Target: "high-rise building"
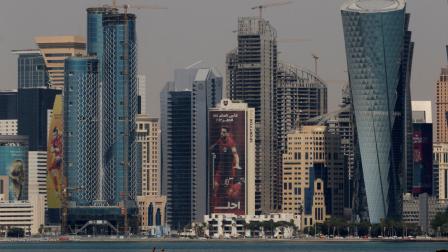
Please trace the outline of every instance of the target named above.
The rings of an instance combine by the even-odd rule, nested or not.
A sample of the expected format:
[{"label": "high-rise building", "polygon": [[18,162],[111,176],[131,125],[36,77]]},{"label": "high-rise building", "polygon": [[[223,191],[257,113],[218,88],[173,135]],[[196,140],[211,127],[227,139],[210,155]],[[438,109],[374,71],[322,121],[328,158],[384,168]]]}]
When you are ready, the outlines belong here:
[{"label": "high-rise building", "polygon": [[171,228],[178,230],[191,223],[192,209],[192,203],[191,199],[192,195],[192,170],[191,166],[192,158],[191,144],[192,140],[192,124],[191,101],[192,96],[191,91],[176,91],[174,88],[174,83],[167,83],[161,94],[161,113],[162,135],[162,151],[163,187],[162,194],[167,195],[167,221]]},{"label": "high-rise building", "polygon": [[266,20],[256,17],[242,17],[238,19],[238,44],[237,49],[229,53],[226,60],[227,68],[227,96],[232,100],[241,100],[248,104],[249,107],[255,108],[256,124],[256,178],[255,182],[256,188],[256,208],[258,213],[262,212],[268,213],[280,208],[281,196],[278,191],[276,186],[280,183],[278,162],[276,162],[275,100],[275,92],[277,80],[277,44],[276,40],[277,34],[273,26]]},{"label": "high-rise building", "polygon": [[434,195],[442,200],[448,200],[448,143],[437,143],[433,145],[434,164],[433,162],[434,168]]},{"label": "high-rise building", "polygon": [[408,29],[410,16],[405,13],[406,4],[404,0],[376,1],[348,0],[341,8],[351,92],[357,133],[357,143],[359,148],[370,222],[377,223],[388,217],[400,217],[403,188],[406,188],[406,181],[403,177],[412,166],[412,134],[410,96],[410,73],[413,50],[413,44],[411,40],[411,33]]},{"label": "high-rise building", "polygon": [[209,171],[208,158],[209,153],[207,147],[210,141],[208,137],[209,127],[208,123],[209,119],[209,114],[208,110],[218,104],[223,97],[223,80],[221,75],[213,68],[209,69],[197,69],[195,78],[192,84],[192,101],[191,105],[192,119],[192,141],[191,145],[192,155],[192,206],[192,222],[201,221],[208,212],[207,194],[208,190],[207,184]]},{"label": "high-rise building", "polygon": [[136,121],[137,125],[136,134],[137,148],[139,155],[139,161],[138,168],[141,169],[141,196],[157,196],[161,195],[160,152],[160,129],[159,120],[156,118],[151,118],[145,115],[138,115]]},{"label": "high-rise building", "polygon": [[302,126],[290,132],[287,136],[287,150],[283,156],[283,192],[282,211],[286,213],[298,214],[302,215],[302,227],[314,226],[317,223],[323,223],[332,216],[337,217],[342,217],[344,213],[344,157],[340,147],[341,140],[338,134],[329,132],[328,127],[319,125],[312,125],[308,126]]},{"label": "high-rise building", "polygon": [[441,143],[448,143],[448,67],[446,67],[441,69],[441,73],[438,81],[436,87],[436,118],[437,122],[436,137],[436,142]]},{"label": "high-rise building", "polygon": [[[161,118],[162,140],[162,193],[168,197],[167,214],[168,223],[174,228],[181,228],[194,221],[200,221],[208,211],[207,185],[208,167],[207,133],[208,109],[216,105],[222,98],[222,76],[212,68],[195,69],[176,69],[174,82],[168,82],[161,94]],[[181,169],[184,174],[190,174],[183,177],[186,186],[191,187],[186,191],[181,189],[183,184],[171,176],[177,175],[175,169]],[[189,157],[183,157],[184,163],[177,163],[176,155],[178,151]],[[176,146],[184,142],[178,143],[175,138],[183,138],[186,145],[188,137],[190,140],[188,146]],[[189,209],[178,209],[189,200]],[[174,112],[174,106],[182,106],[189,106]],[[175,116],[182,117],[183,121],[173,121]],[[188,128],[190,132],[186,135],[180,135],[179,131],[186,132]],[[176,195],[176,190],[182,191],[183,197]],[[170,140],[177,145],[170,146]],[[189,114],[191,118],[183,118]]]},{"label": "high-rise building", "polygon": [[281,193],[282,189],[282,161],[281,157],[286,150],[286,137],[288,132],[309,119],[320,116],[327,113],[327,85],[317,76],[313,73],[305,69],[288,64],[280,62],[278,66],[275,100],[276,146],[276,161],[279,167],[278,172],[275,177],[281,182],[276,182],[276,192]]},{"label": "high-rise building", "polygon": [[139,75],[137,76],[138,94],[138,114],[142,114],[146,115],[147,113],[146,105],[147,107],[146,100],[146,76],[144,75]]},{"label": "high-rise building", "polygon": [[36,49],[32,49],[28,50],[13,50],[12,53],[18,55],[17,64],[18,62],[18,88],[33,88],[48,87],[49,83],[49,78],[45,62],[40,50]]},{"label": "high-rise building", "polygon": [[87,54],[90,56],[96,56],[98,60],[98,70],[99,82],[102,83],[103,73],[103,68],[104,46],[104,33],[103,16],[109,14],[114,14],[118,13],[118,9],[116,8],[105,6],[97,7],[87,8]]},{"label": "high-rise building", "polygon": [[128,13],[123,14],[113,13],[103,14],[103,38],[104,42],[103,55],[102,106],[102,149],[100,154],[102,158],[102,164],[104,172],[104,180],[103,196],[105,201],[110,205],[120,206],[125,213],[125,226],[132,227],[137,226],[137,207],[135,202],[139,187],[137,178],[139,174],[137,166],[136,119],[138,106],[137,91],[137,55],[136,24],[136,15]]},{"label": "high-rise building", "polygon": [[47,151],[47,132],[48,115],[53,108],[56,95],[62,92],[59,90],[47,88],[24,88],[18,90],[18,134],[30,137],[29,138],[29,147],[30,151]]},{"label": "high-rise building", "polygon": [[41,196],[45,199],[45,208],[47,208],[47,151],[28,151],[28,192],[29,198]]},{"label": "high-rise building", "polygon": [[49,86],[53,88],[60,89],[64,87],[64,59],[70,56],[74,56],[85,55],[85,50],[86,46],[85,39],[80,36],[39,36],[35,37],[35,41],[39,49],[45,63],[45,68],[48,75],[49,82]]},{"label": "high-rise building", "polygon": [[224,99],[214,108],[209,109],[208,124],[208,159],[209,167],[208,182],[207,196],[209,199],[209,214],[222,213],[232,213],[238,215],[255,215],[255,109],[250,107],[245,103]]},{"label": "high-rise building", "polygon": [[65,169],[64,173],[67,179],[67,183],[70,188],[83,188],[70,193],[70,198],[71,206],[75,207],[82,206],[91,206],[100,201],[104,201],[103,187],[104,171],[101,170],[99,148],[99,128],[98,115],[99,111],[98,96],[98,60],[94,57],[70,57],[65,60],[65,70],[67,74],[65,80],[64,99],[64,132],[63,136],[64,150],[63,160]]}]

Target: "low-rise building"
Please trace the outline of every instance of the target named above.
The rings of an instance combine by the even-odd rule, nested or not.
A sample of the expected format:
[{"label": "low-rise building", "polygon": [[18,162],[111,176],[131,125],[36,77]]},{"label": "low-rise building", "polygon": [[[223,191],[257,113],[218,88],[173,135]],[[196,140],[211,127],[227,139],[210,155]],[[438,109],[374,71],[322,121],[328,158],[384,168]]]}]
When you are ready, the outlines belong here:
[{"label": "low-rise building", "polygon": [[439,199],[434,196],[430,196],[426,193],[421,194],[416,197],[409,193],[408,193],[403,196],[403,212],[402,216],[404,223],[409,224],[414,224],[419,226],[423,232],[428,233],[432,233],[433,231],[431,228],[431,222],[438,213],[443,213],[448,207],[448,200],[444,199]]},{"label": "low-rise building", "polygon": [[212,214],[203,216],[205,225],[204,236],[211,238],[230,238],[253,237],[258,237],[263,238],[269,236],[276,238],[292,238],[296,230],[300,229],[301,223],[301,216],[288,213],[271,213],[273,214],[257,215],[246,215],[224,214]]},{"label": "low-rise building", "polygon": [[137,196],[137,200],[139,215],[139,223],[140,231],[149,235],[154,236],[160,236],[166,234],[167,230],[166,219],[166,196]]},{"label": "low-rise building", "polygon": [[12,228],[22,228],[25,232],[25,234],[32,235],[38,234],[40,228],[44,225],[45,217],[45,209],[44,211],[45,200],[44,196],[40,195],[36,196],[31,196],[30,200],[24,201],[4,201],[0,202],[0,233],[4,233],[3,234]]}]

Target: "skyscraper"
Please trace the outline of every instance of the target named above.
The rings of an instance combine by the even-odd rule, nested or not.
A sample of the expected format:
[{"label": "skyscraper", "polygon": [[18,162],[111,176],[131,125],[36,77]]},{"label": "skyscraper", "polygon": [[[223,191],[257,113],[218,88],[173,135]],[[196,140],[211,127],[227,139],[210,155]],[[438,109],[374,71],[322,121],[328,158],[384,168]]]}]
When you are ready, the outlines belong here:
[{"label": "skyscraper", "polygon": [[367,205],[370,222],[377,223],[388,217],[399,217],[401,213],[402,192],[406,182],[403,177],[409,167],[409,158],[413,156],[409,149],[410,97],[410,67],[412,60],[413,43],[410,42],[411,34],[408,30],[409,17],[405,12],[406,4],[404,0],[370,1],[358,0],[349,0],[341,8],[345,40],[348,68],[357,133],[367,200]]},{"label": "skyscraper", "polygon": [[238,45],[236,50],[234,50],[227,55],[227,91],[228,97],[232,100],[241,100],[248,104],[249,107],[255,108],[256,132],[256,178],[255,182],[256,188],[256,192],[255,201],[257,212],[263,212],[267,213],[280,208],[281,196],[277,190],[277,186],[280,182],[278,176],[279,172],[278,162],[276,162],[275,101],[275,92],[277,80],[277,44],[276,39],[277,35],[276,31],[267,20],[261,19],[257,17],[243,17],[238,19]]},{"label": "skyscraper", "polygon": [[147,103],[146,105],[147,100],[146,95],[146,76],[144,75],[139,75],[137,76],[138,88],[138,114],[147,114],[147,108],[146,110]]},{"label": "skyscraper", "polygon": [[437,122],[436,135],[436,139],[437,143],[448,143],[448,67],[446,67],[441,69],[441,73],[438,81],[436,87],[436,118]]},{"label": "skyscraper", "polygon": [[125,225],[131,225],[128,217],[132,217],[132,221],[136,221],[136,209],[135,200],[138,193],[137,175],[138,177],[136,142],[136,119],[138,102],[137,95],[137,45],[135,27],[137,17],[133,14],[103,13],[103,37],[104,41],[102,103],[102,148],[101,153],[104,178],[103,198],[110,205],[119,205],[125,213]]},{"label": "skyscraper", "polygon": [[48,73],[49,82],[49,86],[53,88],[60,89],[64,88],[64,59],[70,56],[85,55],[85,48],[86,46],[84,37],[79,36],[75,36],[41,36],[35,37],[35,41],[39,48],[42,57],[45,63],[47,73]]},{"label": "skyscraper", "polygon": [[29,151],[45,151],[47,150],[48,116],[53,107],[56,95],[62,92],[59,90],[48,88],[24,88],[18,90],[18,134],[30,137],[29,138]]},{"label": "skyscraper", "polygon": [[[208,109],[216,105],[222,97],[222,76],[212,68],[203,68],[199,69],[175,69],[175,82],[168,82],[161,94],[161,112],[162,146],[163,194],[167,194],[168,200],[167,212],[168,222],[175,228],[180,228],[194,221],[200,221],[208,211],[207,185],[208,167],[207,131],[208,127]],[[178,151],[189,157],[182,157],[183,162],[178,163]],[[186,107],[178,111],[173,109],[181,104]],[[185,176],[180,177],[176,174],[180,168]],[[184,181],[189,188],[185,191],[182,186]],[[189,209],[179,209],[182,205],[189,205]],[[182,135],[178,132],[185,132],[191,130],[187,135]],[[179,197],[176,191],[181,191],[183,196]],[[176,116],[181,117],[182,121],[177,122]],[[187,138],[191,139],[187,147]],[[185,118],[188,113],[192,118]],[[169,146],[173,142],[177,146]],[[178,138],[183,141],[174,140]]]},{"label": "skyscraper", "polygon": [[18,55],[17,64],[18,62],[18,88],[31,88],[48,87],[49,83],[49,78],[44,59],[39,49],[32,49],[30,50],[15,50],[11,53]]},{"label": "skyscraper", "polygon": [[161,111],[162,133],[162,149],[163,189],[162,194],[167,195],[167,221],[171,228],[178,230],[191,223],[192,211],[192,169],[191,165],[192,161],[192,151],[191,149],[192,135],[191,91],[176,91],[174,88],[174,83],[167,83],[161,94]]},{"label": "skyscraper", "polygon": [[64,99],[64,132],[63,136],[64,150],[63,160],[68,184],[70,188],[83,188],[70,193],[71,206],[91,206],[102,200],[102,187],[103,171],[100,170],[99,140],[99,128],[98,115],[99,111],[98,94],[98,60],[94,57],[70,57],[65,60],[65,70],[67,74],[65,78]]},{"label": "skyscraper", "polygon": [[160,131],[159,120],[156,118],[151,118],[145,115],[138,115],[136,120],[137,124],[137,141],[139,157],[138,159],[140,162],[138,168],[141,169],[141,196],[157,196],[161,195],[160,152]]}]

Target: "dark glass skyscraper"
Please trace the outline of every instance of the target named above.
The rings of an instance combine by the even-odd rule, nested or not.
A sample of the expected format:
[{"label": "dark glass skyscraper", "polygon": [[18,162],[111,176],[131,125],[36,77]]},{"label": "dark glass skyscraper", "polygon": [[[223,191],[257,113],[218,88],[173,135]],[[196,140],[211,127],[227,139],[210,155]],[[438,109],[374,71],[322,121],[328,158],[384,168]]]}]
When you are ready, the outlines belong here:
[{"label": "dark glass skyscraper", "polygon": [[405,13],[406,4],[404,0],[367,1],[363,0],[349,0],[341,8],[345,40],[348,68],[357,135],[366,194],[367,206],[370,222],[377,223],[388,217],[399,218],[401,214],[403,185],[404,181],[412,149],[407,149],[412,145],[409,131],[413,132],[409,119],[411,115],[409,82],[410,78],[410,65],[412,61],[412,50],[411,35],[408,31],[408,18]]},{"label": "dark glass skyscraper", "polygon": [[40,50],[36,50],[14,50],[12,53],[18,55],[17,64],[18,62],[18,88],[35,88],[48,87],[49,79],[48,74],[45,63],[44,58],[41,54]]},{"label": "dark glass skyscraper", "polygon": [[104,189],[103,193],[105,201],[110,205],[124,204],[124,209],[135,208],[135,199],[138,190],[137,181],[137,158],[135,138],[136,134],[137,96],[137,49],[135,27],[135,14],[124,14],[110,13],[103,15],[103,46],[103,75],[102,106],[103,114],[102,123],[102,153],[104,176]]},{"label": "dark glass skyscraper", "polygon": [[45,88],[26,88],[18,90],[18,134],[30,137],[29,138],[29,151],[47,151],[47,138],[48,130],[47,130],[49,114],[53,108],[56,95],[61,93],[60,90]]}]

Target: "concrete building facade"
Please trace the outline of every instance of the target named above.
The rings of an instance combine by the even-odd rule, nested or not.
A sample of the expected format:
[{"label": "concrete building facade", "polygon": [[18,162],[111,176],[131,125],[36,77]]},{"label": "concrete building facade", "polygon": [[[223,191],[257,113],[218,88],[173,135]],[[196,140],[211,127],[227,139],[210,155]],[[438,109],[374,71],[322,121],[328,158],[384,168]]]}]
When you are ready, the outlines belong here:
[{"label": "concrete building facade", "polygon": [[436,143],[448,143],[448,67],[441,69],[441,73],[436,85],[436,122],[437,126],[436,131]]},{"label": "concrete building facade", "polygon": [[35,235],[39,234],[39,228],[45,224],[45,200],[43,195],[36,196],[30,197],[30,199],[26,201],[0,201],[0,232],[6,232],[11,228],[22,228],[25,232],[25,234],[31,235]]},{"label": "concrete building facade", "polygon": [[433,163],[434,167],[433,172],[434,176],[433,185],[434,190],[433,194],[437,197],[442,200],[448,200],[448,144],[444,143],[437,143],[433,145]]},{"label": "concrete building facade", "polygon": [[326,126],[314,125],[316,126],[303,126],[292,131],[287,136],[287,151],[283,156],[283,212],[302,215],[302,227],[314,226],[317,223],[323,223],[332,216],[338,217],[342,217],[344,213],[344,157],[340,147],[340,136],[329,132]]}]

